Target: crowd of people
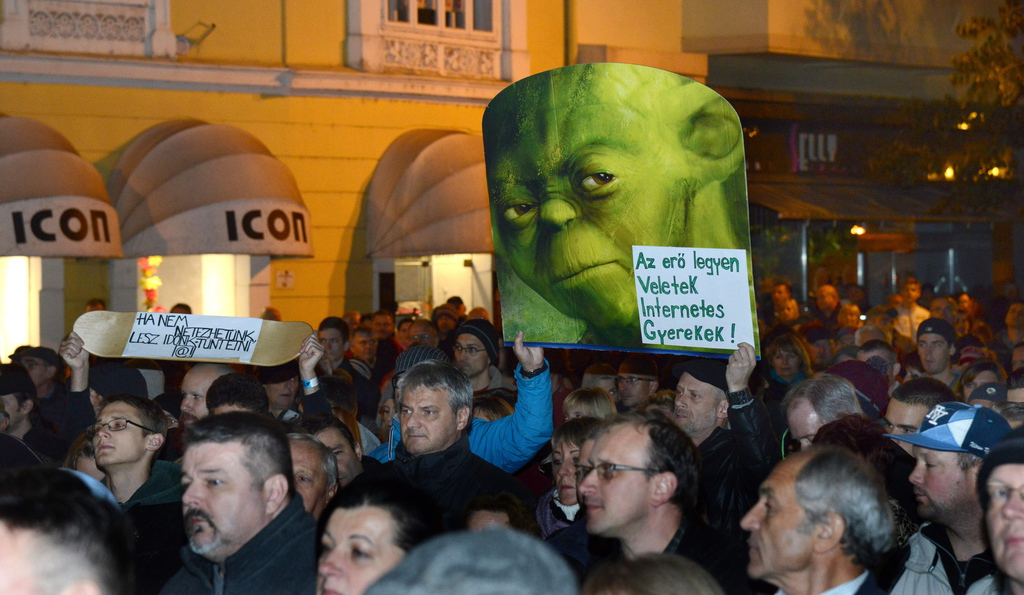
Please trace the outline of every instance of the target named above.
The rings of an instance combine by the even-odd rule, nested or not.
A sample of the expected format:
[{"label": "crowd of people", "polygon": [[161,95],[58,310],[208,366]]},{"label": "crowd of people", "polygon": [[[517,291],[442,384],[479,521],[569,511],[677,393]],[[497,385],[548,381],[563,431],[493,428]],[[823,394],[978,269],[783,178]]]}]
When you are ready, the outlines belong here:
[{"label": "crowd of people", "polygon": [[744,342],[726,359],[535,347],[520,332],[508,346],[485,309],[468,310],[458,297],[433,309],[431,316],[396,319],[391,311],[326,317],[289,363],[267,367],[166,361],[97,359],[74,332],[56,350],[26,345],[0,371],[0,593],[95,593],[542,594],[755,593],[796,595],[1024,593],[1024,342],[1024,302],[986,303],[1003,311],[1004,328],[985,320],[985,309],[969,295],[922,297],[922,284],[908,276],[887,304],[868,308],[861,293],[822,284],[806,308],[797,303],[785,279],[767,283],[758,310],[762,359]]}]

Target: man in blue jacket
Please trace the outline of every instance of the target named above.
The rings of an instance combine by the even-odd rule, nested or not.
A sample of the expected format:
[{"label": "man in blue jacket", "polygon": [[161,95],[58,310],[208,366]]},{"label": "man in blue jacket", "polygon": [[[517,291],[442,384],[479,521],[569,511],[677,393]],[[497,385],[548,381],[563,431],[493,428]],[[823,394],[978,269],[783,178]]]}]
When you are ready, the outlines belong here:
[{"label": "man in blue jacket", "polygon": [[[522,467],[550,440],[553,430],[551,382],[548,364],[543,358],[543,348],[525,346],[521,330],[515,338],[514,351],[520,363],[515,372],[518,390],[518,398],[513,415],[490,422],[475,418],[470,420],[469,446],[472,453],[509,473],[514,473]],[[424,346],[415,346],[403,352],[396,364],[395,378],[417,362],[429,359],[448,361],[446,356],[438,350]],[[382,462],[393,460],[396,446],[400,440],[400,428],[397,420],[393,420],[390,441],[372,452],[370,456]]]}]

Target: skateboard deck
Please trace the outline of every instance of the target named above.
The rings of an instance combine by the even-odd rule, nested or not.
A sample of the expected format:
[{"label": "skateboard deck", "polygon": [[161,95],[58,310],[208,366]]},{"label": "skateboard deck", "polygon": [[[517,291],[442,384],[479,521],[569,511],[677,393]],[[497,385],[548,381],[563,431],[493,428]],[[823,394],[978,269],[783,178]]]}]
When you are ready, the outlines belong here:
[{"label": "skateboard deck", "polygon": [[83,340],[85,349],[92,354],[103,357],[134,357],[183,361],[250,364],[260,366],[271,366],[284,363],[297,357],[304,339],[314,332],[310,324],[295,321],[281,322],[254,318],[136,312],[93,311],[83,314],[75,321],[74,330]]}]

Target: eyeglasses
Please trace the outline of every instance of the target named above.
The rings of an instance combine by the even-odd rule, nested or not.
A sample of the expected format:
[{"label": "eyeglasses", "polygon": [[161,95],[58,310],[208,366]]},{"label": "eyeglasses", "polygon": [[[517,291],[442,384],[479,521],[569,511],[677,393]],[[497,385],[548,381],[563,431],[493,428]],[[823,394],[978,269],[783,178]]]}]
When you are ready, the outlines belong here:
[{"label": "eyeglasses", "polygon": [[453,347],[454,351],[460,353],[465,353],[471,356],[481,353],[485,351],[485,349],[472,346],[465,347],[457,343]]},{"label": "eyeglasses", "polygon": [[648,473],[658,473],[658,469],[642,468],[609,463],[603,463],[595,466],[576,465],[576,476],[577,484],[582,483],[585,478],[589,475],[591,471],[596,471],[600,480],[606,482],[611,481],[615,476],[615,472],[620,471],[638,471]]},{"label": "eyeglasses", "polygon": [[130,425],[138,427],[152,433],[157,431],[127,419],[114,419],[105,423],[96,423],[86,429],[87,438],[91,439],[95,437],[98,432],[105,427],[111,432],[118,432],[124,430]]},{"label": "eyeglasses", "polygon": [[616,381],[620,384],[628,384],[633,385],[643,381],[644,382],[653,381],[654,379],[649,377],[627,376],[618,376]]},{"label": "eyeglasses", "polygon": [[414,341],[418,341],[427,342],[431,340],[431,335],[427,333],[419,334],[410,336]]},{"label": "eyeglasses", "polygon": [[1016,493],[1023,503],[1024,501],[1024,486],[1012,487],[1002,484],[995,483],[985,486],[992,506],[999,507],[1005,506],[1008,503],[1012,493]]}]

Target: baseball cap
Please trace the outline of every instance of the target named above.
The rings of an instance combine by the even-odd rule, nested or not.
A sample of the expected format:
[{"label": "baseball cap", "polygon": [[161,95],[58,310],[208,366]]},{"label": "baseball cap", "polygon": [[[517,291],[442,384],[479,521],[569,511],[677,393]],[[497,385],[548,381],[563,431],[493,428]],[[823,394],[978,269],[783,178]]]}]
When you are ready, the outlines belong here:
[{"label": "baseball cap", "polygon": [[952,325],[944,319],[934,318],[929,318],[920,324],[917,331],[917,339],[926,334],[937,334],[943,337],[951,346],[956,342],[956,332]]},{"label": "baseball cap", "polygon": [[991,448],[1012,430],[1007,421],[1000,415],[990,409],[977,405],[970,405],[958,402],[945,402],[932,407],[918,430],[915,434],[899,435],[886,434],[887,437],[921,447],[940,451],[969,453],[984,458]]},{"label": "baseball cap", "polygon": [[55,366],[58,370],[62,370],[63,362],[57,352],[50,348],[38,346],[26,349],[11,355],[11,360],[21,364],[23,359],[27,357],[38,359],[49,365]]},{"label": "baseball cap", "polygon": [[1007,401],[1007,388],[1005,384],[999,383],[987,383],[974,389],[970,394],[968,400],[969,404],[976,400],[981,400],[993,402]]},{"label": "baseball cap", "polygon": [[682,376],[683,373],[687,373],[698,380],[716,387],[727,393],[729,392],[726,376],[727,363],[719,359],[703,358],[696,358],[675,365],[672,371],[677,378]]}]

